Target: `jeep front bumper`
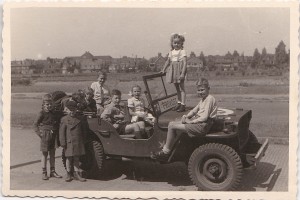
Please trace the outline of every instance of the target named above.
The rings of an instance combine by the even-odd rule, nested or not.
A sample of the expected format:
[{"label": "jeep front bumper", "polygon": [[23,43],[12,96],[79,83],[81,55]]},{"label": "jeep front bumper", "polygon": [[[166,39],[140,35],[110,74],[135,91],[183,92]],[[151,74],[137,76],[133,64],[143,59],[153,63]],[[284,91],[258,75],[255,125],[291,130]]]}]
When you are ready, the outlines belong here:
[{"label": "jeep front bumper", "polygon": [[262,145],[261,145],[256,154],[246,154],[246,159],[249,165],[251,165],[246,169],[255,169],[257,165],[263,156],[264,156],[269,144],[269,142],[267,138]]}]

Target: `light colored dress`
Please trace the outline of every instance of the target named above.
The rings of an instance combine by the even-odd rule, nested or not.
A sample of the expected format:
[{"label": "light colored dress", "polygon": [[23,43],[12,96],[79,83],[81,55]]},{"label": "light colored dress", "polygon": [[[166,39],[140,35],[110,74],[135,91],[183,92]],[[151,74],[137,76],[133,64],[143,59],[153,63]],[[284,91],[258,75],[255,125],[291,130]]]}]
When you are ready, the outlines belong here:
[{"label": "light colored dress", "polygon": [[[145,102],[143,98],[138,99],[134,97],[133,97],[129,99],[128,100],[128,107],[133,109],[136,114],[144,114],[145,112],[145,108],[144,110],[145,104]],[[147,119],[152,122],[154,122],[154,118],[152,114],[151,113],[147,113],[146,118]],[[138,116],[132,116],[131,121],[132,122],[137,122],[138,120]]]},{"label": "light colored dress", "polygon": [[183,58],[187,56],[186,51],[182,49],[178,50],[175,50],[175,49],[171,51],[170,52],[168,56],[171,62],[166,74],[166,81],[169,83],[179,83],[181,82],[180,77],[183,67]]}]

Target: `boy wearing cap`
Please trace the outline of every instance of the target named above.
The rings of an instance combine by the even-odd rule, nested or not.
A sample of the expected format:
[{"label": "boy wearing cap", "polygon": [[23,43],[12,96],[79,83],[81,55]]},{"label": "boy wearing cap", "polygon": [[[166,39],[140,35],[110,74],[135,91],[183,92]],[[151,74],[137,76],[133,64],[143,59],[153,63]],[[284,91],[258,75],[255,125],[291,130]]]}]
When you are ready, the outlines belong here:
[{"label": "boy wearing cap", "polygon": [[[82,182],[87,180],[82,177],[81,170],[79,166],[79,157],[85,154],[85,137],[89,130],[88,123],[85,116],[81,115],[76,112],[77,108],[77,103],[71,100],[66,103],[65,111],[68,113],[61,120],[59,131],[59,135],[60,143],[64,150],[66,158],[66,165],[67,175],[65,181],[70,182],[74,178]],[[75,175],[73,173],[75,169]]]},{"label": "boy wearing cap", "polygon": [[58,178],[62,178],[62,176],[58,175],[55,170],[55,150],[58,146],[57,138],[59,122],[59,116],[55,114],[52,110],[53,106],[52,96],[50,94],[46,94],[43,98],[42,109],[39,113],[37,118],[34,123],[34,127],[35,133],[39,136],[41,140],[40,145],[40,149],[42,152],[41,165],[42,163],[42,179],[44,180],[48,180],[49,178],[47,174],[47,159],[49,153],[50,173],[50,177]]},{"label": "boy wearing cap", "polygon": [[[199,137],[206,135],[210,129],[217,114],[217,106],[215,98],[209,94],[210,87],[207,79],[202,78],[197,82],[198,92],[201,98],[197,106],[190,111],[187,115],[183,115],[180,122],[170,122],[168,126],[168,131],[167,136],[166,143],[161,151],[154,153],[151,157],[154,159],[164,160],[168,159],[172,149],[177,137],[182,133],[186,133],[190,136],[194,136]],[[178,133],[175,132],[178,131]]]}]

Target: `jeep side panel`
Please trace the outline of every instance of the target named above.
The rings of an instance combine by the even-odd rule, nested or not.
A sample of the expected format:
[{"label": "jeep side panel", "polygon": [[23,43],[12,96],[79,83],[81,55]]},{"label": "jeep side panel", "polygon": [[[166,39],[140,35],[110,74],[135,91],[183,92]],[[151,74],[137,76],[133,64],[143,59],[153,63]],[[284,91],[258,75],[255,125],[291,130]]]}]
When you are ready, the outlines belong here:
[{"label": "jeep side panel", "polygon": [[151,153],[157,151],[161,149],[166,139],[166,132],[162,130],[156,126],[154,127],[153,134],[150,138],[146,139],[141,139],[123,138],[119,135],[114,127],[108,122],[95,118],[89,120],[90,129],[96,138],[101,141],[104,148],[105,154],[109,155],[113,155],[131,157],[150,157]]}]

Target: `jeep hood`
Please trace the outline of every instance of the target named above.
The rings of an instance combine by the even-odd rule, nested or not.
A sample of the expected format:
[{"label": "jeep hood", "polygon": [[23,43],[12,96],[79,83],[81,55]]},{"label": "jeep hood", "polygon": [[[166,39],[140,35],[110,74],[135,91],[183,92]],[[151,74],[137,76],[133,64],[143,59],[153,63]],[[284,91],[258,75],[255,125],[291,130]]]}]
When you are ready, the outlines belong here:
[{"label": "jeep hood", "polygon": [[[237,109],[218,108],[217,118],[221,118],[224,119],[225,122],[239,122],[240,118],[250,111],[249,110]],[[182,116],[188,113],[192,108],[193,107],[188,107],[185,112],[169,111],[161,114],[158,118],[158,126],[161,128],[167,128],[170,121],[180,121]],[[249,113],[250,115],[250,120],[251,118],[251,112]]]}]

